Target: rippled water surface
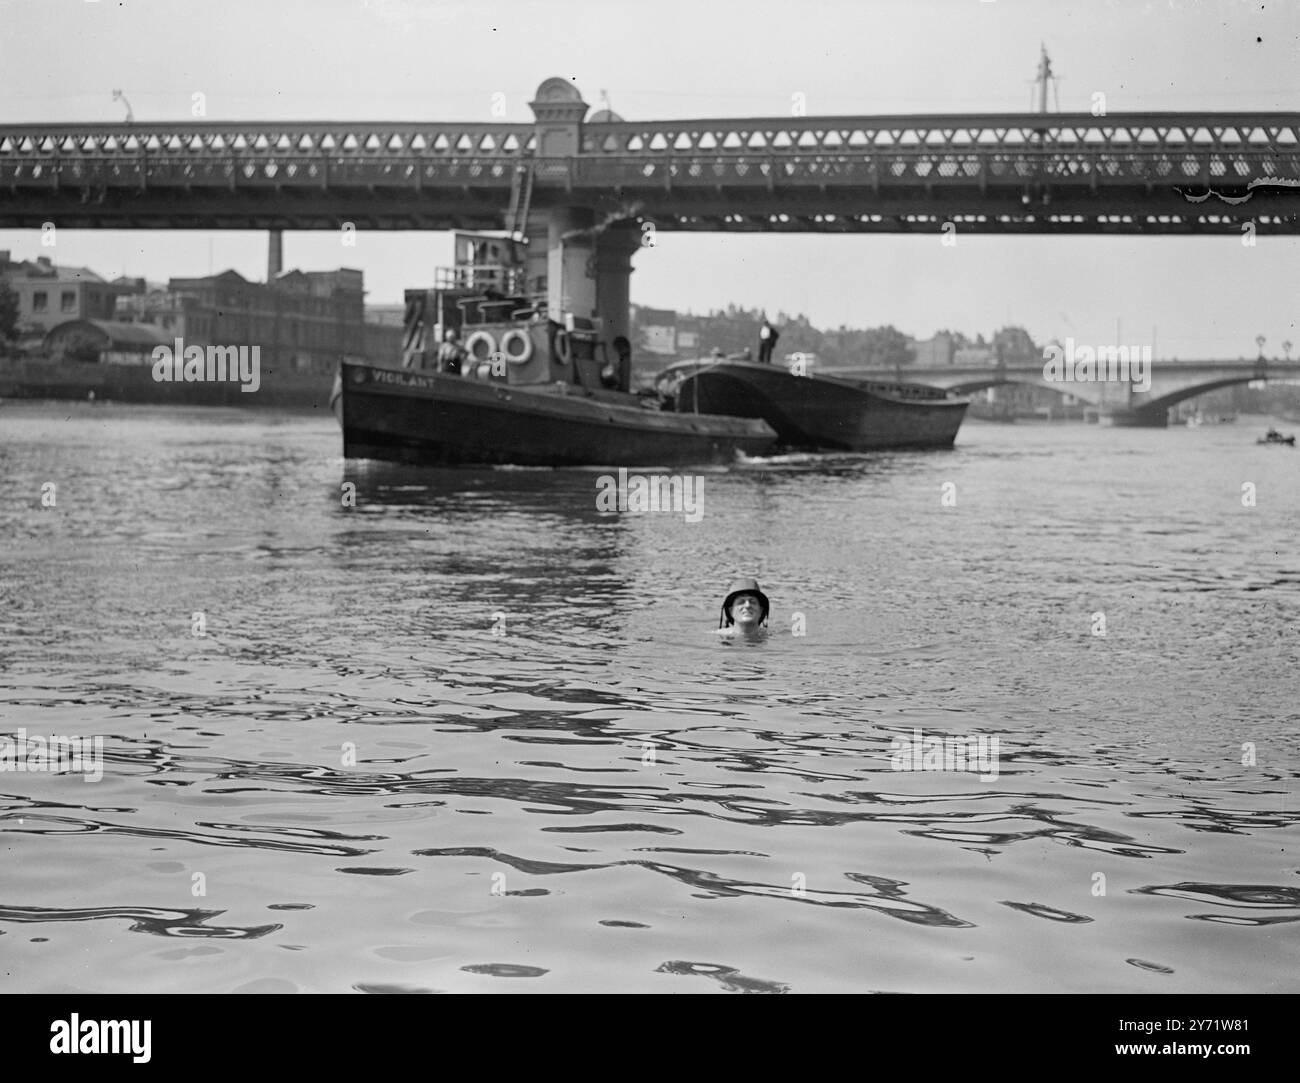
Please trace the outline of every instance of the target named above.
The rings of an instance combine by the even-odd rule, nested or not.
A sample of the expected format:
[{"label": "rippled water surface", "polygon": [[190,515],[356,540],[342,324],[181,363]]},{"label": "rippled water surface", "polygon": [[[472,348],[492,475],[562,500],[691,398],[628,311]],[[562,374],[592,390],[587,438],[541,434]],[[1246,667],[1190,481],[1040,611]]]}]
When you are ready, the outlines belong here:
[{"label": "rippled water surface", "polygon": [[[11,403],[0,406],[0,732],[104,737],[104,777],[0,772],[0,988],[8,991],[1300,991],[1300,669],[1300,451],[1254,445],[1264,419],[1187,432],[966,423],[954,452],[760,461],[703,473],[704,516],[597,512],[595,471],[426,471],[344,463],[333,419],[244,412]],[[997,774],[893,770],[892,741],[917,734],[998,738]],[[721,639],[713,630],[726,581],[756,574],[773,599],[770,634],[756,641]]]}]

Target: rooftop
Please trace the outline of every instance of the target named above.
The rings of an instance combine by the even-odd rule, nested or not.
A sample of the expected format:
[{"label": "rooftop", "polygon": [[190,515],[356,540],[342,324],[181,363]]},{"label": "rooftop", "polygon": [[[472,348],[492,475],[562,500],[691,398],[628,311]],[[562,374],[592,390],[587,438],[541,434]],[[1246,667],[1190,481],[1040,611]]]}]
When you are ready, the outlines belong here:
[{"label": "rooftop", "polygon": [[92,320],[69,320],[55,326],[48,332],[47,337],[66,333],[74,328],[93,328],[107,337],[113,346],[140,346],[151,347],[162,344],[170,344],[174,338],[153,325],[112,321]]}]

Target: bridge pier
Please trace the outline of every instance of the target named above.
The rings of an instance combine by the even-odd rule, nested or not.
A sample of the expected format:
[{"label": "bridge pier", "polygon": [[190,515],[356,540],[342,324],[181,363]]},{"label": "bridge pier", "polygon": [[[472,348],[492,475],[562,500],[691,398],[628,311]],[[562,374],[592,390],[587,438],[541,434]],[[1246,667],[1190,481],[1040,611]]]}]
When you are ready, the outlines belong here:
[{"label": "bridge pier", "polygon": [[1168,408],[1139,407],[1133,408],[1103,406],[1099,412],[1099,421],[1102,426],[1121,427],[1168,428]]},{"label": "bridge pier", "polygon": [[1098,385],[1100,391],[1098,421],[1102,426],[1113,427],[1165,428],[1168,424],[1168,407],[1150,405],[1150,391],[1135,391],[1133,382],[1126,380],[1101,380]]}]

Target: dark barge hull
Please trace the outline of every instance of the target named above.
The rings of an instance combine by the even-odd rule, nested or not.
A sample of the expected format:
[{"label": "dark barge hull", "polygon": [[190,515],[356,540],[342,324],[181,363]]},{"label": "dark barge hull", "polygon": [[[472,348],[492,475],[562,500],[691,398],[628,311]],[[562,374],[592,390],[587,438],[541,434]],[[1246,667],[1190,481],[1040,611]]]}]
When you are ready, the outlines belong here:
[{"label": "dark barge hull", "polygon": [[674,367],[685,375],[676,392],[676,409],[764,419],[776,430],[780,443],[786,447],[856,451],[902,448],[951,447],[970,401],[922,384],[861,382],[822,376],[795,376],[781,366],[739,361],[727,361]]},{"label": "dark barge hull", "polygon": [[345,456],[425,465],[638,466],[733,462],[737,452],[753,455],[769,450],[777,440],[774,431],[761,420],[663,412],[636,405],[635,395],[588,395],[580,388],[565,385],[511,386],[446,374],[344,363],[341,370],[340,404]]}]

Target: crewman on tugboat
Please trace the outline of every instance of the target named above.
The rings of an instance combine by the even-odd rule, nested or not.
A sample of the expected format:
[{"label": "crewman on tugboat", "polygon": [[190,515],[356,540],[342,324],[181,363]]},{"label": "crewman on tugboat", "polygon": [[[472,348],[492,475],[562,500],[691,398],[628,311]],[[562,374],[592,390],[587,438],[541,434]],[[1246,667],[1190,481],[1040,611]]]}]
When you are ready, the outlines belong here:
[{"label": "crewman on tugboat", "polygon": [[439,347],[436,360],[438,372],[460,374],[462,364],[467,356],[466,351],[459,341],[459,332],[453,328],[446,331],[443,342]]}]

